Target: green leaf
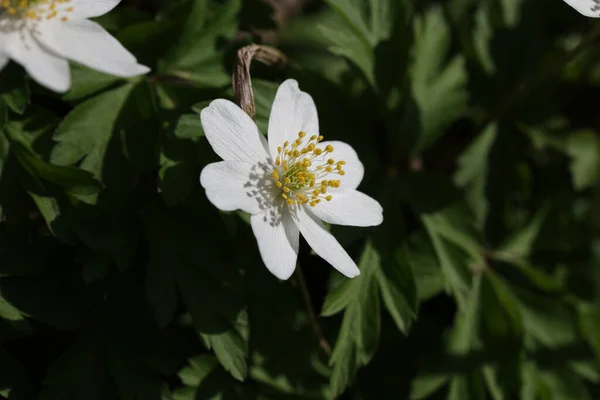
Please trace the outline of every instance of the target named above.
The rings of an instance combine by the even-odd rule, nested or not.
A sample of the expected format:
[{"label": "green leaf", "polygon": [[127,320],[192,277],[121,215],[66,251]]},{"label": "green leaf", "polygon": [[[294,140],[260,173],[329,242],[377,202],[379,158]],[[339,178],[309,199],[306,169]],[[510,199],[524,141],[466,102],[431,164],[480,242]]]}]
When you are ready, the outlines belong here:
[{"label": "green leaf", "polygon": [[63,95],[63,99],[69,101],[79,100],[101,91],[122,80],[123,79],[113,75],[106,74],[77,64],[71,64],[71,87],[69,91]]},{"label": "green leaf", "polygon": [[[482,310],[481,297],[482,275],[475,275],[473,279],[473,285],[466,301],[465,308],[459,311],[455,319],[454,327],[451,333],[449,344],[449,351],[450,355],[467,357],[473,351],[478,349],[480,345],[480,321]],[[480,382],[481,378],[476,375],[464,374],[457,376],[451,379],[448,400],[476,399],[483,397],[483,388]]]},{"label": "green leaf", "polygon": [[570,134],[567,138],[566,150],[571,159],[570,170],[575,190],[583,190],[594,186],[597,182],[600,175],[600,140],[594,132],[587,131]]},{"label": "green leaf", "polygon": [[217,87],[227,85],[231,79],[223,65],[223,49],[217,47],[217,39],[231,39],[237,30],[236,18],[241,6],[241,0],[227,0],[221,4],[206,0],[192,0],[191,8],[180,28],[176,43],[171,44],[168,56],[159,63],[159,71],[185,79],[207,87]]},{"label": "green leaf", "polygon": [[398,149],[410,154],[420,154],[432,145],[443,135],[450,124],[463,114],[468,101],[467,82],[467,75],[464,58],[460,55],[455,56],[448,61],[447,56],[450,50],[450,29],[445,19],[441,7],[430,7],[425,15],[415,20],[414,31],[415,41],[413,51],[414,55],[409,67],[410,81],[410,90],[408,94],[413,104],[409,102],[405,104],[405,108],[398,129]]},{"label": "green leaf", "polygon": [[9,109],[18,114],[23,114],[27,105],[30,101],[30,90],[26,80],[26,75],[13,64],[9,64],[2,72],[2,76],[0,78],[0,96],[8,107]]},{"label": "green leaf", "polygon": [[513,232],[515,233],[497,248],[499,249],[495,252],[495,256],[501,259],[506,260],[523,259],[528,257],[532,252],[535,241],[538,237],[549,210],[549,207],[541,207],[538,211],[532,218],[530,222],[520,230]]},{"label": "green leaf", "polygon": [[352,280],[352,290],[354,294],[351,302],[346,307],[341,328],[332,353],[330,364],[333,368],[330,381],[333,394],[340,394],[353,380],[358,368],[368,363],[375,351],[379,340],[380,328],[380,303],[376,277],[379,256],[370,244],[364,248],[359,264],[361,275]]},{"label": "green leaf", "polygon": [[199,115],[195,114],[183,114],[178,120],[175,126],[174,131],[174,135],[179,138],[184,139],[193,139],[205,136],[202,126]]},{"label": "green leaf", "polygon": [[345,280],[339,285],[328,293],[322,308],[321,315],[325,317],[334,315],[340,312],[344,309],[351,303],[354,294],[353,291],[355,288],[352,284],[353,280]]},{"label": "green leaf", "polygon": [[489,209],[489,204],[486,194],[489,170],[489,160],[491,149],[497,137],[497,125],[491,125],[474,140],[458,159],[458,168],[454,176],[454,180],[458,186],[466,190],[466,200],[476,216],[477,226],[482,229],[484,225]]},{"label": "green leaf", "polygon": [[459,197],[457,190],[446,179],[431,173],[415,173],[406,176],[401,183],[401,188],[409,197],[409,202],[413,208],[417,212],[434,248],[445,282],[446,288],[450,290],[461,306],[469,289],[471,267],[476,269],[485,267],[480,236],[476,229],[473,216]]},{"label": "green leaf", "polygon": [[379,262],[378,275],[378,283],[380,288],[383,301],[386,308],[394,320],[399,330],[405,334],[407,334],[413,320],[416,319],[417,297],[415,282],[410,263],[411,258],[406,247],[401,247],[397,252],[394,260],[385,260],[388,262]]},{"label": "green leaf", "polygon": [[319,25],[318,28],[322,35],[331,41],[330,51],[334,53],[347,58],[355,64],[362,72],[372,87],[376,87],[375,62],[377,45],[390,37],[399,8],[404,6],[404,2],[399,2],[387,0],[369,0],[365,5],[362,1],[350,0],[325,0],[339,17],[339,21]]},{"label": "green leaf", "polygon": [[178,302],[177,297],[178,291],[190,314],[195,329],[208,347],[212,349],[224,368],[239,380],[244,380],[247,374],[248,340],[248,322],[246,313],[238,296],[225,286],[226,282],[211,275],[203,264],[213,257],[208,249],[202,258],[194,257],[190,259],[187,252],[197,253],[197,244],[205,240],[198,237],[196,222],[189,214],[179,211],[159,212],[147,216],[146,225],[147,238],[151,246],[150,264],[146,281],[146,294],[154,311],[155,318],[160,326],[166,326],[174,317]]}]

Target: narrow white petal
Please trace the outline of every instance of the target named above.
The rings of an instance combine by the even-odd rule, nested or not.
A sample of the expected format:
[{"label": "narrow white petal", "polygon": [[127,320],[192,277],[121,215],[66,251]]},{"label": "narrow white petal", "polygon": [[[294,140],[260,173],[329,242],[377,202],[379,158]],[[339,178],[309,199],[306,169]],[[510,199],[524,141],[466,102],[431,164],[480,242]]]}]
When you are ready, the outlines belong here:
[{"label": "narrow white petal", "polygon": [[224,99],[217,99],[210,103],[210,105],[202,110],[201,115],[201,120],[205,135],[216,154],[220,156],[223,160],[230,161],[241,160],[255,163],[268,159],[267,143],[265,138],[259,131],[253,120],[236,105],[232,102]]},{"label": "narrow white petal", "polygon": [[332,194],[332,200],[328,202],[324,201],[310,209],[316,216],[323,221],[331,224],[363,227],[380,225],[383,221],[383,210],[381,206],[377,201],[363,193],[352,189],[342,191]]},{"label": "narrow white petal", "polygon": [[131,77],[146,73],[150,70],[145,66],[138,64],[136,58],[113,37],[96,22],[85,20],[71,20],[64,22],[56,19],[38,24],[34,32],[36,38],[41,44],[57,54],[93,69],[109,74],[121,77]]},{"label": "narrow white petal", "polygon": [[256,237],[261,256],[265,265],[273,275],[282,280],[286,280],[291,276],[295,269],[299,245],[299,234],[298,229],[290,217],[286,207],[283,207],[283,215],[276,209],[272,209],[260,214],[253,215],[251,218],[251,224],[253,232]]},{"label": "narrow white petal", "polygon": [[69,17],[73,19],[81,19],[97,17],[105,14],[110,11],[119,4],[121,0],[70,0],[68,6],[73,8],[73,11],[68,13]]},{"label": "narrow white petal", "polygon": [[563,0],[568,4],[584,16],[598,18],[600,17],[600,5],[597,1],[593,0]]},{"label": "narrow white petal", "polygon": [[9,56],[8,55],[3,53],[0,50],[0,71],[7,65],[10,60]]},{"label": "narrow white petal", "polygon": [[225,211],[242,210],[251,214],[262,213],[267,207],[266,203],[270,205],[271,201],[265,201],[259,190],[257,183],[256,165],[245,161],[224,161],[208,164],[202,171],[200,177],[200,182],[202,186],[206,191],[207,197],[212,204],[221,210]]},{"label": "narrow white petal", "polygon": [[277,153],[277,147],[282,145],[286,141],[291,141],[296,139],[299,132],[304,131],[309,135],[319,135],[319,128],[317,111],[312,97],[299,89],[297,81],[290,79],[283,82],[279,87],[273,103],[270,115],[268,130],[269,145],[272,157],[276,157]]},{"label": "narrow white petal", "polygon": [[351,278],[360,274],[360,271],[352,259],[333,236],[324,228],[320,220],[307,209],[302,206],[297,208],[297,212],[293,216],[295,222],[300,232],[307,242],[316,253],[344,275]]},{"label": "narrow white petal", "polygon": [[41,47],[39,43],[33,38],[29,30],[24,29],[22,31],[9,34],[3,37],[6,41],[6,46],[5,50],[9,56],[23,67],[32,78],[42,85],[56,92],[63,93],[69,89],[71,84],[69,66],[66,60],[52,53]]},{"label": "narrow white petal", "polygon": [[339,141],[325,141],[318,146],[323,148],[329,144],[334,147],[334,151],[330,155],[336,162],[342,160],[347,163],[342,167],[345,172],[345,176],[336,176],[335,179],[341,180],[340,189],[344,190],[349,189],[356,189],[361,182],[364,176],[364,169],[363,165],[360,161],[356,152],[349,144]]}]

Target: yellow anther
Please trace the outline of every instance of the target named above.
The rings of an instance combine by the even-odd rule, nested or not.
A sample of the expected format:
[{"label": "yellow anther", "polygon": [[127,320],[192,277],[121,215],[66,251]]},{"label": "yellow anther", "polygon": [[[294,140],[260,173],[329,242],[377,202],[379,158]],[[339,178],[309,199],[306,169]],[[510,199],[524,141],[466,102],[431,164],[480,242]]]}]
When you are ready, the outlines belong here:
[{"label": "yellow anther", "polygon": [[323,136],[318,136],[316,140],[318,141],[316,142],[321,142],[323,140]]},{"label": "yellow anther", "polygon": [[326,172],[332,172],[333,168],[331,166],[327,166],[325,169]]},{"label": "yellow anther", "polygon": [[286,193],[289,193],[291,190],[287,187],[283,187],[283,191]]},{"label": "yellow anther", "polygon": [[282,188],[283,184],[279,181],[278,182],[277,180],[276,185],[278,188]]},{"label": "yellow anther", "polygon": [[289,141],[285,141],[284,144],[283,148],[284,147],[285,148],[289,145]]},{"label": "yellow anther", "polygon": [[338,170],[341,170],[343,166],[339,164],[336,166],[337,171]]},{"label": "yellow anther", "polygon": [[280,166],[281,162],[281,158],[278,156],[276,159],[276,166]]},{"label": "yellow anther", "polygon": [[341,170],[337,172],[339,173],[338,174],[342,176],[346,175],[345,174],[345,171]]},{"label": "yellow anther", "polygon": [[285,184],[291,184],[291,179],[287,177],[285,178],[284,179]]},{"label": "yellow anther", "polygon": [[283,152],[282,151],[282,147],[280,146],[278,146],[277,151],[279,153]]},{"label": "yellow anther", "polygon": [[321,193],[320,190],[316,190],[316,189],[312,192],[313,194],[313,196],[317,196]]},{"label": "yellow anther", "polygon": [[292,199],[290,198],[286,200],[286,201],[288,205],[292,205],[296,202]]},{"label": "yellow anther", "polygon": [[312,136],[311,136],[309,140],[312,141],[317,139],[317,137],[318,136],[314,135]]},{"label": "yellow anther", "polygon": [[311,180],[309,184],[310,188],[313,188],[315,185],[315,180]]},{"label": "yellow anther", "polygon": [[326,201],[331,201],[332,200],[332,196],[330,195],[329,195],[325,197]]},{"label": "yellow anther", "polygon": [[325,149],[325,151],[329,152],[330,153],[334,151],[334,149],[332,145],[327,145]]},{"label": "yellow anther", "polygon": [[307,151],[313,151],[315,149],[315,145],[314,143],[310,143],[307,147],[307,149],[306,147]]},{"label": "yellow anther", "polygon": [[288,196],[284,193],[282,193],[281,196],[285,199],[287,200],[288,198]]},{"label": "yellow anther", "polygon": [[327,160],[327,164],[332,165],[335,163],[334,159],[331,159],[331,158]]},{"label": "yellow anther", "polygon": [[8,13],[11,15],[16,15],[17,12],[16,8],[12,7],[11,7],[8,9]]},{"label": "yellow anther", "polygon": [[300,138],[304,138],[306,135],[307,134],[303,131],[301,131],[298,133],[298,137]]},{"label": "yellow anther", "polygon": [[325,194],[327,191],[327,187],[325,186],[321,186],[320,192],[321,194]]},{"label": "yellow anther", "polygon": [[313,154],[317,156],[321,155],[323,151],[323,150],[319,148],[315,148],[313,151]]},{"label": "yellow anther", "polygon": [[317,201],[311,201],[310,204],[311,207],[315,207],[317,203],[315,202]]},{"label": "yellow anther", "polygon": [[341,160],[336,164],[341,165],[346,165],[346,161],[342,160]]},{"label": "yellow anther", "polygon": [[277,170],[273,170],[272,175],[272,176],[275,181],[279,181],[280,177],[279,178],[279,174]]}]

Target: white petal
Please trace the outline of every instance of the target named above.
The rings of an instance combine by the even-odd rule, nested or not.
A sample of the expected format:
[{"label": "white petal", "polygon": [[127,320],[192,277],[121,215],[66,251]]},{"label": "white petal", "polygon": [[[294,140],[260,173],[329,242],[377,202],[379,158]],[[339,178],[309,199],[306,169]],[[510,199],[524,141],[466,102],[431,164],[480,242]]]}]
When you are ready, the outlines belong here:
[{"label": "white petal", "polygon": [[253,215],[251,218],[251,224],[253,232],[257,240],[261,256],[265,265],[273,275],[282,280],[286,280],[291,276],[295,269],[299,245],[299,234],[298,229],[290,217],[286,207],[283,207],[283,215],[275,208],[260,214]]},{"label": "white petal", "polygon": [[119,4],[121,0],[71,0],[67,5],[73,7],[73,11],[68,13],[68,16],[73,19],[80,19],[97,17],[105,14],[110,11]]},{"label": "white petal", "polygon": [[217,99],[210,103],[210,105],[202,110],[201,115],[201,120],[205,135],[216,154],[220,156],[223,160],[230,161],[240,160],[254,163],[268,159],[267,143],[265,138],[259,131],[253,120],[236,105],[232,102],[224,99]]},{"label": "white petal", "polygon": [[277,147],[282,146],[285,141],[291,141],[296,139],[299,132],[304,131],[310,136],[319,134],[319,128],[317,111],[312,97],[299,89],[297,81],[290,79],[283,82],[279,87],[274,100],[271,111],[269,120],[268,131],[269,145],[272,157],[276,157],[277,153]]},{"label": "white petal", "polygon": [[1,52],[0,53],[0,71],[7,65],[10,60],[9,56]]},{"label": "white petal", "polygon": [[346,175],[336,177],[331,179],[339,179],[341,182],[340,189],[344,190],[349,189],[356,189],[361,182],[364,176],[364,169],[363,165],[360,161],[356,152],[349,144],[339,141],[324,141],[318,147],[324,148],[329,144],[333,146],[335,150],[329,155],[336,161],[344,160],[347,164],[342,167]]},{"label": "white petal", "polygon": [[308,210],[303,206],[297,208],[297,212],[293,215],[294,221],[297,225],[300,232],[307,242],[316,253],[344,275],[351,278],[360,274],[360,271],[352,259],[333,236],[325,229],[320,221]]},{"label": "white petal", "polygon": [[71,84],[69,66],[66,60],[52,53],[41,47],[39,43],[33,38],[29,30],[24,29],[19,32],[14,32],[3,37],[6,41],[6,51],[13,60],[22,65],[29,75],[40,84],[56,92],[63,93],[69,89]]},{"label": "white petal", "polygon": [[109,74],[121,77],[131,77],[146,73],[150,70],[145,66],[138,64],[136,58],[113,37],[96,22],[85,20],[71,20],[64,22],[57,20],[50,20],[39,24],[34,31],[35,37],[41,44],[57,54],[93,69]]},{"label": "white petal", "polygon": [[200,182],[202,186],[206,191],[207,197],[212,204],[221,210],[225,211],[242,210],[251,214],[261,213],[271,204],[272,200],[265,201],[263,196],[258,193],[256,171],[255,173],[256,165],[245,161],[224,161],[208,164],[202,171],[200,177]]},{"label": "white petal", "polygon": [[583,15],[588,17],[592,17],[596,18],[600,17],[600,5],[597,1],[593,0],[563,0],[568,4]]},{"label": "white petal", "polygon": [[331,224],[363,227],[380,225],[383,221],[382,208],[378,202],[365,194],[353,189],[333,193],[331,202],[323,201],[311,209],[314,214],[323,221]]}]

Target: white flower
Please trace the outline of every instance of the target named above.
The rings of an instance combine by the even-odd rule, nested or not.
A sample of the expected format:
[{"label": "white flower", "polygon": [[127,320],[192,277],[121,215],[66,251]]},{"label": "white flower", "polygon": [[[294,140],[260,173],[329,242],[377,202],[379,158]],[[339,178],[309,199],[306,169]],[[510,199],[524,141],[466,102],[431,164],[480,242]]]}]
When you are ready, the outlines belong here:
[{"label": "white flower", "polygon": [[57,92],[66,92],[71,86],[68,59],[79,63],[96,70],[122,77],[130,77],[146,73],[150,69],[137,63],[137,59],[113,37],[98,24],[87,19],[105,14],[116,6],[121,0],[0,0],[0,71],[11,59],[22,65],[31,77],[41,84]]},{"label": "white flower", "polygon": [[600,17],[600,0],[563,0],[568,4],[584,16],[597,18]]},{"label": "white flower", "polygon": [[279,279],[289,279],[295,268],[299,245],[299,233],[303,236],[315,252],[347,277],[357,276],[360,272],[355,263],[333,236],[325,229],[321,221],[333,224],[356,226],[377,226],[383,221],[382,208],[376,200],[356,190],[363,177],[364,169],[355,151],[347,143],[323,140],[319,133],[317,110],[311,96],[299,90],[297,81],[287,80],[279,87],[272,108],[268,128],[268,142],[248,115],[232,102],[222,99],[215,100],[200,113],[205,134],[212,148],[224,161],[209,164],[202,171],[200,181],[210,202],[221,210],[230,211],[239,209],[251,214],[251,224],[263,261],[268,269]]}]

